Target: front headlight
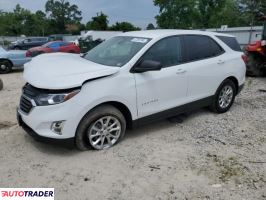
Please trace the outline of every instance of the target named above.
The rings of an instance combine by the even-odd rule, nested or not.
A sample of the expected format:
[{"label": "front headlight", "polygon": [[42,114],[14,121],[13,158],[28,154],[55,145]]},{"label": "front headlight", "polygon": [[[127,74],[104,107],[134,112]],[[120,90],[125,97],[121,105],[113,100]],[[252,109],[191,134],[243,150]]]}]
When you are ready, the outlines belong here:
[{"label": "front headlight", "polygon": [[80,92],[80,90],[76,90],[68,93],[58,94],[43,94],[39,95],[36,99],[36,102],[38,106],[43,106],[59,104],[64,102],[72,98]]}]

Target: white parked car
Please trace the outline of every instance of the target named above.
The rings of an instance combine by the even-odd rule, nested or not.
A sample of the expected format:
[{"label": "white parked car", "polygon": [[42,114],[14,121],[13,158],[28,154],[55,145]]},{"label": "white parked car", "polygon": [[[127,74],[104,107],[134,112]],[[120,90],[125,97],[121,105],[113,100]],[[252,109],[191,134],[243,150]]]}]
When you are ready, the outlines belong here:
[{"label": "white parked car", "polygon": [[184,30],[154,30],[123,33],[106,41],[87,53],[84,57],[74,55],[59,53],[51,55],[42,55],[33,59],[25,68],[24,75],[27,83],[24,87],[18,110],[18,119],[21,126],[31,135],[37,139],[57,141],[61,141],[68,144],[73,142],[79,149],[84,150],[91,148],[100,150],[108,148],[118,143],[123,137],[127,128],[176,115],[191,110],[208,106],[217,113],[223,113],[229,110],[233,103],[236,95],[241,91],[245,81],[245,64],[242,58],[242,53],[238,44],[233,36],[218,33]]}]

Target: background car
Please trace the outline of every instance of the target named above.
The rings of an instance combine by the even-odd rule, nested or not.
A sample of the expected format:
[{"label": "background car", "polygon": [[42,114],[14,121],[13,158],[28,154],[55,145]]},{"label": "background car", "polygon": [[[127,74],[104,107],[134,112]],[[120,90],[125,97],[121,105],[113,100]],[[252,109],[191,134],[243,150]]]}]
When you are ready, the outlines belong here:
[{"label": "background car", "polygon": [[21,51],[15,50],[7,51],[3,48],[0,45],[0,74],[7,73],[11,72],[13,68],[18,67],[23,67],[23,65],[31,60],[31,58],[27,57],[26,56],[26,51]]},{"label": "background car", "polygon": [[47,43],[49,40],[49,38],[47,37],[30,37],[32,38],[27,38],[23,40],[19,40],[12,43],[11,44],[9,47],[9,49],[14,50],[27,50],[34,47],[39,46],[40,46]]},{"label": "background car", "polygon": [[37,47],[29,49],[26,54],[27,54],[28,57],[34,57],[41,54],[46,53],[64,52],[67,53],[74,53],[79,54],[80,52],[80,48],[76,45],[74,43],[61,41],[52,41],[54,42],[50,42],[42,46]]}]

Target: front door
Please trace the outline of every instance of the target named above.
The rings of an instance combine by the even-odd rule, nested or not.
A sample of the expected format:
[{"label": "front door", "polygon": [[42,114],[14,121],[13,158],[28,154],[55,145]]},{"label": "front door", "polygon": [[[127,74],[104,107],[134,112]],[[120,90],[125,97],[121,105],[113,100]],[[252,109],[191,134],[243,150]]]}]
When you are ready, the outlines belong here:
[{"label": "front door", "polygon": [[134,75],[136,83],[137,97],[138,117],[140,118],[176,107],[185,103],[187,94],[187,82],[188,80],[186,72],[185,64],[181,64],[182,60],[181,37],[175,36],[172,37],[164,38],[153,45],[144,55],[141,59],[142,61],[146,60],[150,60],[160,62],[164,67],[159,71],[152,71],[141,73],[135,73]]}]

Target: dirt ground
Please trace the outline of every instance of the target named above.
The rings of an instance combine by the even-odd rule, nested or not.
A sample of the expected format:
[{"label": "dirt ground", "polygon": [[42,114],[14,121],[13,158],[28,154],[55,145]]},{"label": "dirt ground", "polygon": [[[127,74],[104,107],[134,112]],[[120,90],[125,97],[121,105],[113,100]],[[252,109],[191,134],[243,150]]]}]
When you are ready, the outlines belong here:
[{"label": "dirt ground", "polygon": [[166,120],[127,132],[125,139],[119,144],[109,150],[80,152],[74,149],[69,149],[36,142],[19,127],[16,122],[16,108],[24,82],[20,71],[5,75],[0,75],[4,82],[4,90],[0,91],[0,187],[55,187],[55,199],[64,200],[100,200],[104,199],[113,200],[134,200],[138,199],[153,200],[183,199],[188,200],[194,199],[259,200],[266,199],[266,78],[248,78],[243,92],[237,97],[234,105],[228,113],[220,115],[214,114],[205,109],[196,111],[171,122]]}]

